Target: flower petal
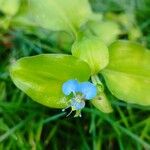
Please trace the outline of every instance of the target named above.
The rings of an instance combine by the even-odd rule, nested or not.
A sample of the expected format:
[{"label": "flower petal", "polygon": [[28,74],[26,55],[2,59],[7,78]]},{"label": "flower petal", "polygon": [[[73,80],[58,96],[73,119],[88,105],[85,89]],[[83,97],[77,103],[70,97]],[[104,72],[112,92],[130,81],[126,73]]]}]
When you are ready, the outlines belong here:
[{"label": "flower petal", "polygon": [[80,91],[85,97],[85,99],[89,100],[94,98],[96,96],[97,92],[96,86],[93,84],[89,82],[82,82],[84,83],[80,83],[79,86],[80,87]]},{"label": "flower petal", "polygon": [[65,95],[67,95],[71,94],[72,91],[73,93],[76,92],[77,92],[78,86],[79,84],[77,80],[72,80],[74,79],[70,80],[69,80],[64,83],[62,87],[62,90]]}]

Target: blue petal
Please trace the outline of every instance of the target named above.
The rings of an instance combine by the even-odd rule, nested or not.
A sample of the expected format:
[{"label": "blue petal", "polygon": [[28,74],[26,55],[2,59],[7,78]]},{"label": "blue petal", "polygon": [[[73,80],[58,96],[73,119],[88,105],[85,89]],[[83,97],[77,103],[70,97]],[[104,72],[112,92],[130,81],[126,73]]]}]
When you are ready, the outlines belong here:
[{"label": "blue petal", "polygon": [[80,91],[85,97],[85,99],[89,100],[94,98],[96,96],[97,92],[96,86],[93,84],[89,82],[82,82],[84,83],[80,83],[79,86],[80,87]]},{"label": "blue petal", "polygon": [[84,108],[85,106],[85,102],[83,101],[79,102],[74,99],[72,99],[71,103],[71,107],[75,109],[76,110],[80,110]]},{"label": "blue petal", "polygon": [[70,93],[73,92],[73,93],[78,91],[77,88],[78,90],[78,85],[79,85],[77,80],[69,80],[63,84],[62,89],[63,93],[66,95],[72,94]]}]

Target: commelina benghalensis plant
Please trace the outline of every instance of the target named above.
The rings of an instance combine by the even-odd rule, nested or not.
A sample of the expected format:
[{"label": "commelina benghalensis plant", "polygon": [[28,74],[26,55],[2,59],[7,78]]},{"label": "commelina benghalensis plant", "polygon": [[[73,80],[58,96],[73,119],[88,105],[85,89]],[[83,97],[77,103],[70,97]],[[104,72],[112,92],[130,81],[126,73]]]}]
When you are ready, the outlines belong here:
[{"label": "commelina benghalensis plant", "polygon": [[[140,44],[128,41],[117,40],[117,36],[119,33],[118,25],[108,22],[103,25],[102,16],[101,14],[95,14],[91,9],[87,0],[43,0],[30,0],[30,6],[28,3],[24,4],[26,7],[23,12],[17,14],[14,18],[13,24],[33,27],[39,27],[54,31],[64,31],[72,36],[73,42],[70,52],[70,55],[64,54],[44,54],[22,58],[11,64],[10,69],[10,75],[16,86],[34,100],[44,105],[51,107],[51,108],[70,109],[69,115],[75,110],[75,117],[81,116],[81,111],[85,106],[87,102],[91,103],[101,111],[108,113],[113,111],[111,104],[105,92],[105,85],[114,96],[128,103],[132,103],[145,106],[150,106],[150,51],[148,50]],[[104,29],[106,27],[111,30]],[[105,80],[101,80],[102,77]]]}]

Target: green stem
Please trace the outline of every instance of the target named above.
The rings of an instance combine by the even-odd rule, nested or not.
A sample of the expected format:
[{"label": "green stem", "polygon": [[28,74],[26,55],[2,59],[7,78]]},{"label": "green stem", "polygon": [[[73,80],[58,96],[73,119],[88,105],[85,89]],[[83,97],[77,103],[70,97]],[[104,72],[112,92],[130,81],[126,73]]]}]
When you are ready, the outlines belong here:
[{"label": "green stem", "polygon": [[97,87],[99,92],[103,92],[104,91],[104,87],[103,84],[99,78],[98,75],[94,75],[90,77],[92,78],[91,79],[94,85],[95,84]]}]

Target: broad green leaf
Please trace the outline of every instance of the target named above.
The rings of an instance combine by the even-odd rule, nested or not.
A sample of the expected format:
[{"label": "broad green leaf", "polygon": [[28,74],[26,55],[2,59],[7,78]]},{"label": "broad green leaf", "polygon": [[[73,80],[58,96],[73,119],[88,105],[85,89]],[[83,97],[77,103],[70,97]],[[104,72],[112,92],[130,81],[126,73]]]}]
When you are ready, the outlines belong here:
[{"label": "broad green leaf", "polygon": [[118,37],[118,36],[120,33],[119,25],[116,22],[112,21],[89,21],[88,24],[89,27],[95,35],[97,35],[104,43],[108,45],[115,41]]},{"label": "broad green leaf", "polygon": [[88,0],[73,0],[75,1],[69,0],[30,0],[30,1],[26,3],[26,7],[23,8],[18,16],[15,21],[19,23],[26,24],[33,26],[38,26],[52,30],[56,31],[57,30],[61,30],[77,32],[75,31],[76,29],[74,28],[79,28],[82,24],[86,22],[89,17],[90,19],[93,14],[90,7]]},{"label": "broad green leaf", "polygon": [[106,46],[101,40],[102,39],[95,37],[97,36],[83,36],[82,38],[77,40],[73,45],[71,50],[73,55],[85,61],[89,64],[90,67],[92,72],[90,73],[95,74],[96,74],[101,70],[108,64],[109,58],[108,48]]},{"label": "broad green leaf", "polygon": [[109,47],[110,57],[110,61],[108,66],[101,72],[104,76],[107,85],[112,94],[118,98],[127,102],[132,103],[143,105],[150,105],[150,51],[146,50],[144,47],[139,44],[134,43],[127,41],[118,41],[114,43]]},{"label": "broad green leaf", "polygon": [[74,39],[73,36],[72,36],[66,32],[62,31],[57,31],[59,32],[52,32],[49,37],[50,41],[51,39],[52,45],[59,47],[57,48],[62,50],[66,51],[64,52],[70,53],[72,44],[73,44]]},{"label": "broad green leaf", "polygon": [[0,0],[0,10],[5,14],[9,16],[14,16],[17,12],[19,8],[20,4],[20,0]]},{"label": "broad green leaf", "polygon": [[67,100],[62,92],[62,84],[68,80],[71,79],[76,79],[80,81],[86,81],[88,80],[90,75],[90,71],[89,66],[85,62],[78,59],[74,57],[69,55],[57,54],[41,54],[43,55],[39,55],[30,57],[26,57],[22,58],[12,65],[10,69],[10,74],[12,79],[17,87],[21,89],[23,91],[34,100],[44,105],[55,108],[63,108],[68,105],[67,104]]}]

